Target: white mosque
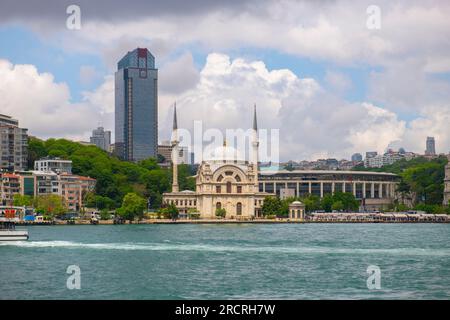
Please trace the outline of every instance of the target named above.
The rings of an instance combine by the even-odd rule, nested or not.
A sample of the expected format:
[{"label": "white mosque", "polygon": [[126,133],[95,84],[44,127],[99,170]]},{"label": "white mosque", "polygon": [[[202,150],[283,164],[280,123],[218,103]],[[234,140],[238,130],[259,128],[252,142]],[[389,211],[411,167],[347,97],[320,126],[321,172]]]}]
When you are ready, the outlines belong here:
[{"label": "white mosque", "polygon": [[235,148],[230,147],[224,142],[223,146],[215,149],[207,156],[203,160],[195,177],[196,181],[196,191],[185,190],[179,191],[177,174],[178,136],[176,106],[174,112],[172,141],[173,153],[172,151],[173,175],[172,192],[163,194],[163,202],[167,204],[172,203],[179,209],[180,213],[186,213],[191,210],[199,213],[201,218],[216,218],[216,209],[225,209],[225,217],[232,219],[250,219],[261,216],[261,208],[265,197],[273,194],[265,192],[259,192],[258,173],[258,149],[259,145],[257,129],[256,106],[254,112],[252,136],[252,161],[246,161]]}]

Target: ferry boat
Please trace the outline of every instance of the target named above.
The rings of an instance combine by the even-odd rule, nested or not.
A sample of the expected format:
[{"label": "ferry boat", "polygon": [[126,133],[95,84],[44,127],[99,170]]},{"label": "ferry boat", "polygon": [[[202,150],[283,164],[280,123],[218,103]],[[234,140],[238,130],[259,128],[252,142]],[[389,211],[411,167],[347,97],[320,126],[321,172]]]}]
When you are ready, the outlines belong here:
[{"label": "ferry boat", "polygon": [[16,219],[6,218],[0,218],[0,241],[19,241],[28,240],[29,236],[27,230],[16,230],[15,225]]}]

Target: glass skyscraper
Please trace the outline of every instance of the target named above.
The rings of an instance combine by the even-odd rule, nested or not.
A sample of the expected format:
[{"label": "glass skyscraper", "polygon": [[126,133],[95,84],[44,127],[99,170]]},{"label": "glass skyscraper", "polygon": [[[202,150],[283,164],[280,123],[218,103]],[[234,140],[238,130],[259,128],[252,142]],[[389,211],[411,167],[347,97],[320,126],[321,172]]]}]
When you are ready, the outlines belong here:
[{"label": "glass skyscraper", "polygon": [[118,69],[115,75],[115,152],[121,159],[131,161],[137,161],[157,156],[158,128],[158,104],[157,87],[158,71],[155,67],[155,57],[145,48],[139,48],[127,53],[118,63]]},{"label": "glass skyscraper", "polygon": [[436,155],[435,146],[435,141],[434,137],[427,137],[426,142],[426,146],[425,155]]}]

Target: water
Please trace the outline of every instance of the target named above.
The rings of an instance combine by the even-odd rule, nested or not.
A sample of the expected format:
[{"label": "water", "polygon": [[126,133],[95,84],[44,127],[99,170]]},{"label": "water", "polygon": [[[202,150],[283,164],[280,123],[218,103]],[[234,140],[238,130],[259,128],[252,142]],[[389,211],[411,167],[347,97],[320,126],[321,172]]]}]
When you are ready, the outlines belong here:
[{"label": "water", "polygon": [[[450,299],[450,225],[446,224],[210,224],[199,225],[132,225],[110,226],[42,226],[29,227],[30,240],[26,242],[0,243],[0,299],[296,299]],[[81,290],[68,290],[65,284],[69,275],[65,272],[69,265],[78,265],[81,270]],[[381,270],[381,290],[369,290],[366,283],[368,276],[366,270],[369,265],[378,265]]]}]

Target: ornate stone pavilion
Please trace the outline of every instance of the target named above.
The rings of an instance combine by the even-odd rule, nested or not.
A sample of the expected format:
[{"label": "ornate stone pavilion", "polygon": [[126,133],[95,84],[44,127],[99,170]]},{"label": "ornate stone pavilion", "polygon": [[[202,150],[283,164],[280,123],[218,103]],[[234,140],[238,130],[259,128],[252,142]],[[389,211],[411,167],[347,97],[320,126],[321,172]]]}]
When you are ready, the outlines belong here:
[{"label": "ornate stone pavilion", "polygon": [[163,194],[163,201],[167,204],[171,203],[175,204],[181,213],[187,213],[191,208],[200,213],[200,218],[216,218],[216,209],[225,209],[227,218],[241,218],[248,219],[261,216],[261,208],[265,197],[272,194],[264,192],[259,192],[258,173],[257,165],[258,161],[258,149],[259,145],[257,133],[256,106],[254,113],[252,143],[252,149],[253,158],[251,162],[245,160],[236,149],[227,146],[225,141],[223,146],[215,149],[209,154],[205,156],[195,177],[196,181],[196,191],[179,191],[177,175],[177,154],[178,143],[176,106],[174,112],[172,143],[173,147],[173,177],[172,192]]}]

